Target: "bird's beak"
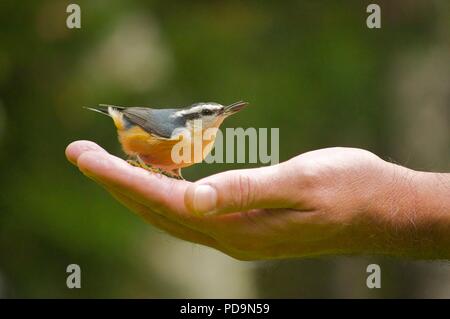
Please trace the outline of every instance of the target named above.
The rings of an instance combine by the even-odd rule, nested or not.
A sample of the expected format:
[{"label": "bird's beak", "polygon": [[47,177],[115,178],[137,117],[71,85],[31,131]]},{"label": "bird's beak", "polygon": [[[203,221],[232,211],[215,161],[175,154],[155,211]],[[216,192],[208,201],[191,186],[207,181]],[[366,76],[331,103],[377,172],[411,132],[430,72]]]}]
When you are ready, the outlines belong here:
[{"label": "bird's beak", "polygon": [[229,115],[233,114],[239,111],[248,105],[248,103],[247,102],[239,101],[224,107],[224,114],[228,116]]}]

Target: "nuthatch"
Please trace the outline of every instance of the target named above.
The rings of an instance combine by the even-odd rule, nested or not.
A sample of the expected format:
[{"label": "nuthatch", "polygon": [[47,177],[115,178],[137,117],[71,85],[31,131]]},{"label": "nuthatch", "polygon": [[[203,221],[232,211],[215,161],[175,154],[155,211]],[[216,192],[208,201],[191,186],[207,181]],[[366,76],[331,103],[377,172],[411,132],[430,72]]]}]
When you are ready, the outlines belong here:
[{"label": "nuthatch", "polygon": [[[184,108],[162,109],[157,109],[142,107],[125,107],[101,104],[99,108],[87,108],[87,109],[105,114],[112,118],[117,129],[119,140],[125,153],[136,160],[128,160],[132,165],[139,166],[152,171],[157,171],[174,178],[182,179],[181,168],[193,165],[196,161],[177,162],[172,159],[172,148],[183,138],[187,136],[192,148],[195,139],[193,137],[195,129],[200,122],[202,132],[207,129],[218,129],[226,117],[239,111],[249,103],[240,101],[227,106],[212,102],[204,103],[197,103]],[[202,141],[203,146],[209,145],[206,152],[202,152],[202,161],[211,150],[216,136],[212,136],[212,140]]]}]

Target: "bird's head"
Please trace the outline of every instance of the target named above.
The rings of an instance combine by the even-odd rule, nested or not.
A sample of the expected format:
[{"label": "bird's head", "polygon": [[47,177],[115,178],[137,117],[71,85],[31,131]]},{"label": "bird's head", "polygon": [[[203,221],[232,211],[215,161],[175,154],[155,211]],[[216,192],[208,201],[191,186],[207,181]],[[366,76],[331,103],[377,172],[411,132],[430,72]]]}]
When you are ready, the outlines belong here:
[{"label": "bird's head", "polygon": [[246,102],[240,101],[226,106],[216,103],[212,102],[202,103],[197,103],[178,111],[173,114],[174,117],[180,117],[184,119],[187,124],[192,123],[196,120],[200,120],[202,125],[203,129],[214,127],[218,127],[222,123],[225,118],[239,111],[249,104]]}]

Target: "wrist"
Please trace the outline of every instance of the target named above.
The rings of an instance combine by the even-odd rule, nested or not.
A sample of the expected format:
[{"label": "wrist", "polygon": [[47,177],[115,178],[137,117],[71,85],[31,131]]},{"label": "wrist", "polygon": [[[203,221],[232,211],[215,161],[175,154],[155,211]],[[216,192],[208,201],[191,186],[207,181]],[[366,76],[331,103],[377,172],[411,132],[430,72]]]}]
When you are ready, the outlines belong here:
[{"label": "wrist", "polygon": [[429,173],[416,171],[388,163],[391,167],[387,181],[381,189],[381,195],[374,216],[371,231],[373,237],[377,239],[373,248],[376,252],[393,255],[417,258],[432,259],[445,259],[450,258],[450,174]]},{"label": "wrist", "polygon": [[414,181],[412,185],[413,191],[411,195],[410,205],[407,209],[412,212],[417,216],[415,226],[417,237],[423,243],[419,247],[424,248],[420,256],[435,259],[450,259],[450,174],[439,173],[421,172],[416,171]]}]

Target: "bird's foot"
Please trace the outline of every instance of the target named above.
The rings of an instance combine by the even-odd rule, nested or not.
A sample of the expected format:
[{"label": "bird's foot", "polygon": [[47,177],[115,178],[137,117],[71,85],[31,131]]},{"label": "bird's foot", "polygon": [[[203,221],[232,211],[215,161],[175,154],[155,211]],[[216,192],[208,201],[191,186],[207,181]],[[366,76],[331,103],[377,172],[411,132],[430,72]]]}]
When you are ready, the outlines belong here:
[{"label": "bird's foot", "polygon": [[165,175],[165,176],[179,180],[184,180],[184,179],[181,175],[181,174],[179,170],[169,171],[171,172],[167,171],[161,170],[161,174]]},{"label": "bird's foot", "polygon": [[137,167],[141,167],[140,163],[138,161],[130,159],[125,160],[127,161],[127,163],[133,166]]},{"label": "bird's foot", "polygon": [[133,166],[142,168],[146,170],[157,174],[161,174],[162,173],[161,169],[155,168],[141,161],[131,160],[133,159],[128,159],[127,162],[131,165]]},{"label": "bird's foot", "polygon": [[131,165],[133,166],[142,168],[153,173],[158,174],[165,175],[165,176],[179,180],[184,180],[179,169],[176,169],[172,171],[166,171],[159,168],[152,167],[152,166],[145,163],[141,160],[137,159],[139,160],[128,159],[127,162]]}]

